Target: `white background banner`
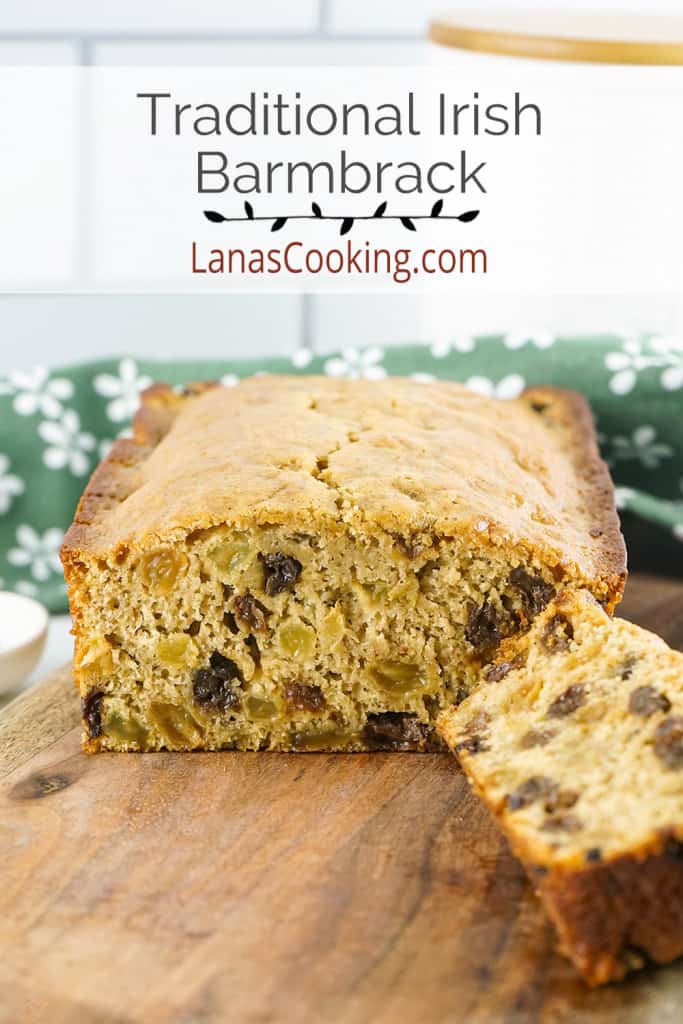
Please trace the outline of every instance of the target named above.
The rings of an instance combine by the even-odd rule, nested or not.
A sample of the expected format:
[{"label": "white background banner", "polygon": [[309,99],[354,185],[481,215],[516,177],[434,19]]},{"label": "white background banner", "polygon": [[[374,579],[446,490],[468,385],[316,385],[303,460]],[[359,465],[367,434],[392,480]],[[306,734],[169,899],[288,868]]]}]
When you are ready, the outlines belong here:
[{"label": "white background banner", "polygon": [[[676,292],[682,290],[683,168],[683,76],[680,69],[597,69],[575,78],[571,68],[558,68],[551,85],[534,73],[489,70],[481,81],[445,68],[5,68],[0,68],[0,289],[19,290],[28,265],[61,291],[59,272],[77,245],[90,291],[158,292],[443,291],[589,293]],[[88,213],[78,233],[68,213],[76,194]],[[152,100],[138,94],[155,94],[156,123],[152,134]],[[209,222],[206,210],[226,220]]]}]

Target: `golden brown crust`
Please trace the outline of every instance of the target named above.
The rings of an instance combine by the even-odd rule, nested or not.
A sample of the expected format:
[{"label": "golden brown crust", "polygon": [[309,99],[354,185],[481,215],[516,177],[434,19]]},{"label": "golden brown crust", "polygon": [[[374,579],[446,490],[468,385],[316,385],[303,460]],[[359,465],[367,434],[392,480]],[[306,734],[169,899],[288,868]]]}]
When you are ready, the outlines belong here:
[{"label": "golden brown crust", "polygon": [[595,524],[590,534],[601,541],[597,559],[599,574],[610,580],[608,591],[611,597],[603,605],[610,615],[622,596],[627,576],[626,549],[614,503],[614,488],[608,468],[600,455],[591,412],[587,400],[577,392],[545,386],[526,389],[522,395],[532,406],[548,402],[544,415],[556,419],[574,438],[577,463],[581,468],[579,476],[581,486],[585,489],[586,499],[595,512]]},{"label": "golden brown crust", "polygon": [[648,962],[669,963],[683,954],[683,833],[672,832],[659,836],[654,844],[602,865],[597,864],[576,872],[557,869],[541,875],[530,865],[529,873],[558,932],[562,951],[570,958],[586,981],[593,986],[621,979],[631,970],[644,966]]},{"label": "golden brown crust", "polygon": [[[528,846],[519,844],[504,820],[498,801],[492,800],[489,792],[468,775],[470,785],[504,830],[515,854],[521,861],[557,931],[561,952],[570,959],[586,982],[595,986],[622,979],[630,971],[645,966],[648,960],[664,965],[683,955],[683,827],[655,835],[626,854],[603,863],[587,864],[579,857],[558,867],[549,866],[544,858],[536,859]],[[474,760],[465,753],[458,756],[464,768]],[[451,744],[444,730],[440,729],[443,736]]]}]

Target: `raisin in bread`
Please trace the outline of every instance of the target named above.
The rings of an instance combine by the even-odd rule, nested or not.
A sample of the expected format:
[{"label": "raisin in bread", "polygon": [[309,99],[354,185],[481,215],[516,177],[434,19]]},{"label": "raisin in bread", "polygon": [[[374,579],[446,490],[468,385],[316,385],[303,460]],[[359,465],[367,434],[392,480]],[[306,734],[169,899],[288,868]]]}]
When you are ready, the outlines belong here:
[{"label": "raisin in bread", "polygon": [[376,382],[258,376],[233,388],[199,386],[182,395],[160,386],[145,394],[131,440],[119,440],[88,486],[62,550],[75,631],[75,675],[83,701],[86,747],[89,751],[217,748],[310,750],[427,749],[437,743],[434,722],[440,709],[463,698],[493,657],[500,639],[526,628],[559,587],[587,587],[610,609],[620,599],[626,570],[610,478],[598,455],[587,405],[573,393],[538,388],[513,401],[487,400],[456,384],[389,380]]},{"label": "raisin in bread", "polygon": [[492,810],[527,869],[559,934],[562,949],[591,985],[620,978],[649,959],[665,963],[683,954],[683,654],[670,650],[661,639],[625,621],[609,617],[588,593],[561,594],[537,619],[526,636],[504,642],[496,662],[485,671],[483,685],[458,707],[443,713],[438,728],[458,758],[473,787]]}]

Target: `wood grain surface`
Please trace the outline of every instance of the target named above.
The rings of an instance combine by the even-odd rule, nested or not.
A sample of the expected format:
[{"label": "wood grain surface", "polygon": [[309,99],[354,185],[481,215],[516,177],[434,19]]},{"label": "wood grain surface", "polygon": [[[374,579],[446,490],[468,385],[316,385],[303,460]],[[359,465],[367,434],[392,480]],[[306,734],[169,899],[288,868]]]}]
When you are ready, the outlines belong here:
[{"label": "wood grain surface", "polygon": [[[0,716],[0,1016],[2,1024],[121,1024],[131,1022],[186,1024],[297,1022],[454,1022],[565,1022],[575,1024],[670,1024],[683,1021],[683,964],[645,971],[621,985],[590,992],[554,949],[554,938],[524,874],[448,755],[190,754],[84,756],[79,750],[78,707],[67,670],[9,705]],[[622,612],[683,649],[683,584],[641,576],[630,581]]]}]

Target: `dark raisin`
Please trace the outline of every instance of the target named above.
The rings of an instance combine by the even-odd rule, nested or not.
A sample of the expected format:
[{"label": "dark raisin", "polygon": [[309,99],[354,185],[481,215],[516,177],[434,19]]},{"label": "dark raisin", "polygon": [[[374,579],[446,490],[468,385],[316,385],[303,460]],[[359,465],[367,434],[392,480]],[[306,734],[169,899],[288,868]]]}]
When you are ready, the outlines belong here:
[{"label": "dark raisin", "polygon": [[638,660],[635,655],[628,655],[618,670],[621,679],[625,681],[631,678],[633,670]]},{"label": "dark raisin", "polygon": [[264,588],[266,593],[272,597],[286,590],[292,590],[300,576],[302,569],[301,563],[297,559],[282,553],[260,555],[264,569]]},{"label": "dark raisin", "polygon": [[471,754],[476,754],[482,752],[486,752],[489,748],[486,741],[488,737],[478,734],[473,734],[455,745],[455,752],[464,751]]},{"label": "dark raisin", "polygon": [[551,703],[547,711],[547,717],[563,717],[575,711],[585,703],[586,699],[586,687],[582,684],[574,684],[569,687]]},{"label": "dark raisin", "polygon": [[453,695],[453,701],[456,706],[463,702],[469,694],[470,692],[469,688],[464,684],[457,684],[452,691]]},{"label": "dark raisin", "polygon": [[535,747],[544,746],[554,737],[555,733],[551,731],[541,730],[534,730],[532,729],[523,735],[520,741],[520,749],[530,749]]},{"label": "dark raisin", "polygon": [[424,706],[430,717],[430,719],[435,719],[441,710],[441,703],[439,699],[436,695],[428,695],[423,698]]},{"label": "dark raisin", "polygon": [[546,626],[541,638],[542,645],[551,653],[555,653],[568,650],[570,642],[573,639],[574,633],[572,624],[564,614],[557,614],[550,619]]},{"label": "dark raisin", "polygon": [[522,594],[522,602],[525,610],[531,618],[541,612],[555,595],[556,591],[554,587],[540,576],[532,576],[523,567],[518,567],[509,574],[509,583]]},{"label": "dark raisin", "polygon": [[644,685],[633,690],[630,696],[628,708],[631,713],[644,717],[648,717],[653,714],[659,711],[667,712],[671,709],[671,704],[667,697],[650,685]]},{"label": "dark raisin", "polygon": [[236,663],[218,651],[214,651],[210,657],[209,662],[214,673],[229,681],[236,678],[243,682],[241,673]]},{"label": "dark raisin", "polygon": [[104,695],[103,691],[93,690],[86,697],[81,699],[81,708],[82,716],[89,738],[94,739],[98,737],[102,734],[102,724],[101,720],[102,702]]},{"label": "dark raisin", "polygon": [[401,751],[422,750],[426,748],[430,730],[428,725],[419,721],[415,714],[396,712],[370,713],[363,729],[363,740],[371,747]]},{"label": "dark raisin", "polygon": [[420,582],[433,582],[433,578],[436,578],[440,567],[438,559],[431,559],[423,564],[420,568],[416,570],[416,576]]},{"label": "dark raisin", "polygon": [[673,715],[663,720],[656,728],[654,734],[654,752],[663,762],[667,768],[676,769],[683,768],[683,716]]},{"label": "dark raisin", "polygon": [[191,637],[195,637],[199,634],[201,627],[201,622],[195,619],[190,625],[187,630],[187,632]]},{"label": "dark raisin", "polygon": [[470,608],[465,634],[466,638],[476,650],[482,650],[495,645],[502,639],[499,619],[496,610],[489,602],[485,602],[481,607],[474,606]]},{"label": "dark raisin", "polygon": [[195,703],[201,706],[214,708],[220,710],[227,710],[239,704],[239,698],[234,690],[229,684],[227,680],[222,679],[206,668],[200,668],[195,674],[193,682],[193,695]]},{"label": "dark raisin", "polygon": [[683,860],[683,841],[677,839],[672,836],[670,836],[666,839],[663,851],[667,857],[677,860]]},{"label": "dark raisin", "polygon": [[500,681],[507,676],[512,669],[511,663],[507,661],[504,661],[491,667],[485,672],[485,679],[490,682],[496,682]]},{"label": "dark raisin", "polygon": [[511,671],[516,670],[523,666],[524,662],[524,656],[519,655],[511,661],[503,661],[489,668],[485,674],[485,679],[490,682],[496,682],[500,681],[508,675]]},{"label": "dark raisin", "polygon": [[256,666],[260,666],[261,662],[261,655],[259,646],[257,640],[252,634],[246,637],[244,642],[248,649],[253,661]]},{"label": "dark raisin", "polygon": [[600,847],[594,847],[587,850],[585,854],[585,858],[586,862],[597,862],[601,861],[602,857],[602,853]]},{"label": "dark raisin", "polygon": [[509,810],[514,811],[528,806],[540,798],[545,797],[558,788],[550,778],[542,776],[532,776],[505,797]]},{"label": "dark raisin", "polygon": [[232,634],[236,634],[239,632],[239,628],[237,624],[234,616],[232,612],[228,611],[223,614],[223,624],[229,629]]},{"label": "dark raisin", "polygon": [[572,832],[580,831],[583,827],[583,823],[575,815],[569,814],[564,815],[556,815],[547,818],[541,827],[542,831],[553,832],[563,831]]},{"label": "dark raisin", "polygon": [[464,730],[464,738],[460,743],[456,744],[455,751],[463,750],[473,754],[485,751],[489,749],[487,743],[488,738],[487,730],[491,720],[490,714],[484,710],[479,710],[471,717]]},{"label": "dark raisin", "polygon": [[577,802],[579,798],[579,794],[574,791],[568,790],[564,790],[556,786],[547,796],[544,802],[544,809],[547,813],[552,814],[559,810],[565,810],[574,806]]},{"label": "dark raisin", "polygon": [[218,652],[214,652],[210,658],[210,667],[201,668],[195,673],[193,681],[193,696],[196,704],[220,710],[227,710],[239,704],[240,698],[231,684],[237,680],[238,685],[244,681],[239,667],[232,661]]},{"label": "dark raisin", "polygon": [[595,539],[600,538],[603,534],[603,530],[598,527],[594,527],[589,530],[589,534],[591,538]]},{"label": "dark raisin", "polygon": [[257,632],[266,630],[267,626],[267,618],[272,612],[248,592],[245,595],[236,597],[234,603],[236,613],[238,618],[250,629]]},{"label": "dark raisin", "polygon": [[548,407],[548,403],[535,401],[531,403],[531,409],[535,412],[541,414],[546,411]]},{"label": "dark raisin", "polygon": [[317,712],[326,706],[326,699],[320,687],[315,685],[306,685],[295,683],[290,683],[285,686],[285,695],[287,702],[291,708],[304,711]]},{"label": "dark raisin", "polygon": [[394,534],[394,538],[399,549],[408,559],[413,559],[419,556],[423,550],[423,545],[412,538],[407,538],[401,535]]}]

